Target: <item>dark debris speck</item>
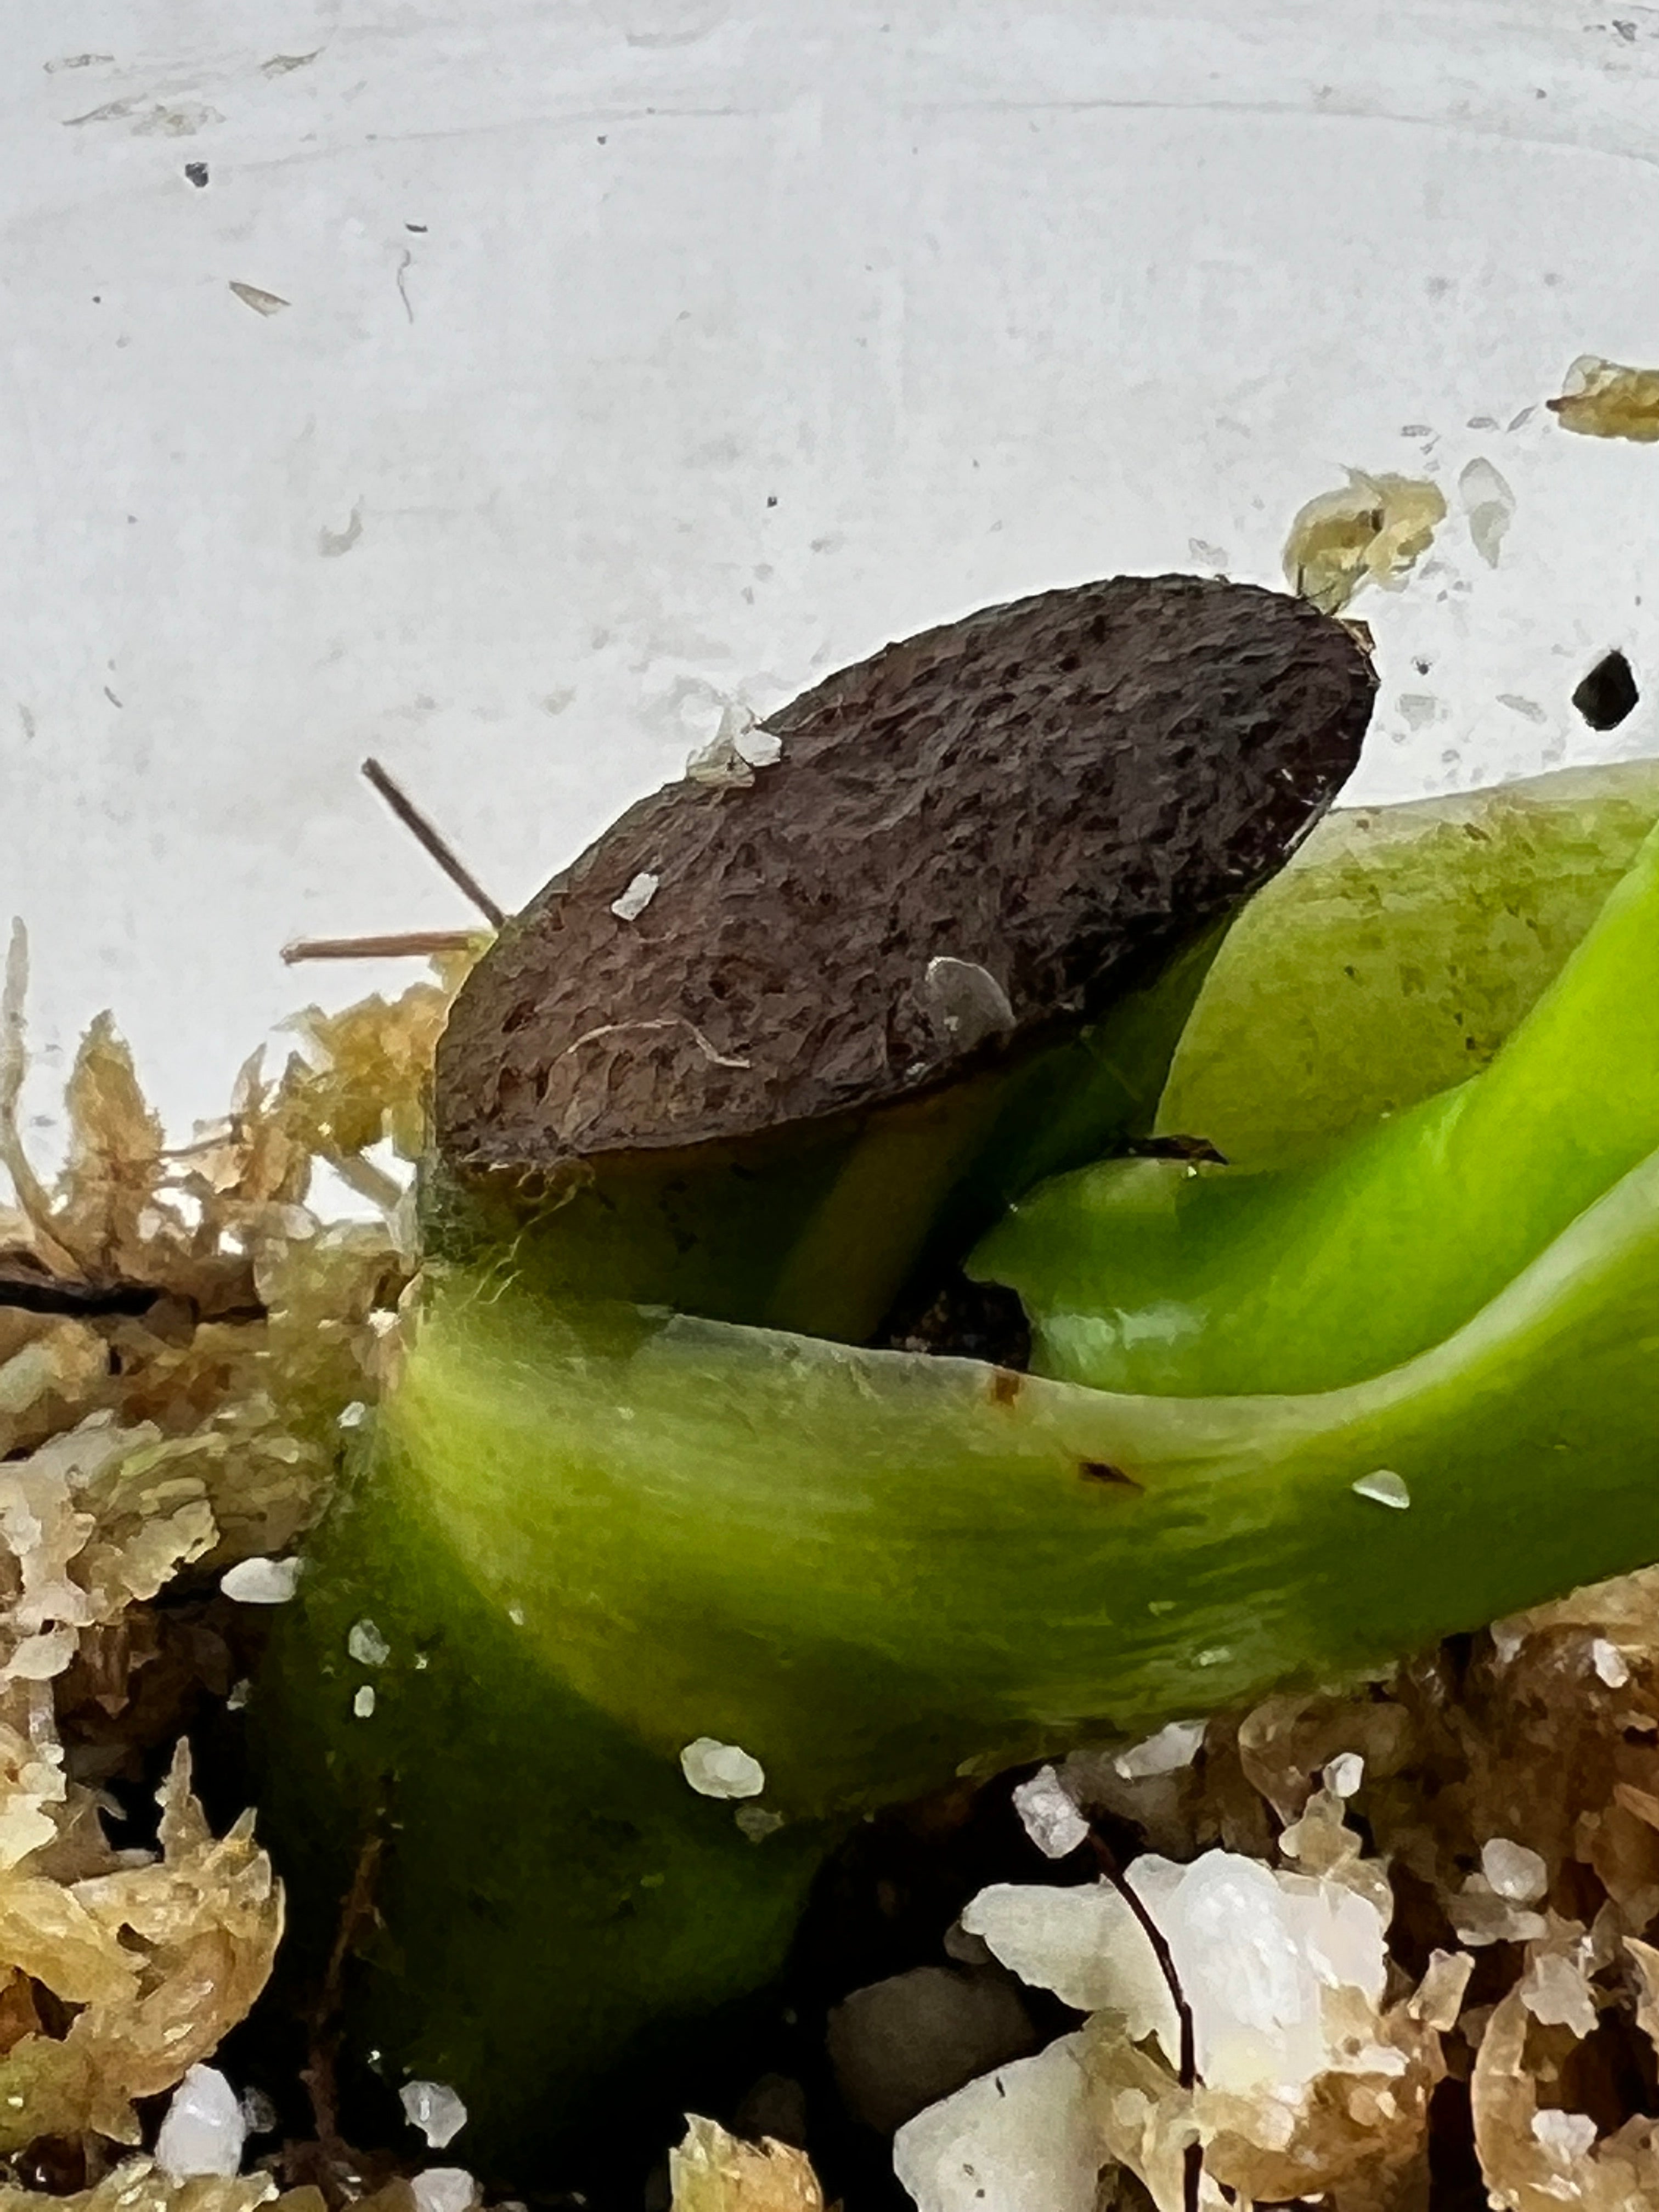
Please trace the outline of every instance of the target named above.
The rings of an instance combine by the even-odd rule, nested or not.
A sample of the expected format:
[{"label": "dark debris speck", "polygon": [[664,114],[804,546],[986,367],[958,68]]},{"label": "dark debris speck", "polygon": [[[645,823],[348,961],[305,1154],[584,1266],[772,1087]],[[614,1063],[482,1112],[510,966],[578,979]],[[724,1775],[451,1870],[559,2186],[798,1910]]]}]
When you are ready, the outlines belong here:
[{"label": "dark debris speck", "polygon": [[1641,697],[1631,665],[1623,652],[1616,649],[1609,653],[1589,671],[1572,693],[1572,705],[1591,728],[1601,732],[1617,727],[1626,720],[1637,706]]},{"label": "dark debris speck", "polygon": [[1140,1491],[1145,1486],[1125,1470],[1109,1462],[1085,1460],[1079,1462],[1079,1471],[1082,1480],[1110,1486]]},{"label": "dark debris speck", "polygon": [[955,1269],[942,1285],[931,1281],[902,1301],[874,1340],[878,1347],[934,1356],[972,1358],[986,1362],[994,1371],[994,1394],[1000,1402],[1010,1402],[1018,1395],[1019,1379],[1030,1368],[1031,1345],[1029,1324],[1018,1296],[1001,1285],[975,1283]]}]

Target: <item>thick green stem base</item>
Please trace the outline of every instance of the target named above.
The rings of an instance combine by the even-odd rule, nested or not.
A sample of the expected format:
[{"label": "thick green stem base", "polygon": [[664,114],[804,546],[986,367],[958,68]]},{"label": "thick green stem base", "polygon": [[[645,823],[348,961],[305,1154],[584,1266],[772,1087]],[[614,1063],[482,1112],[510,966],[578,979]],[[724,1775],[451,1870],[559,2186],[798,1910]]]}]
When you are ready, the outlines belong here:
[{"label": "thick green stem base", "polygon": [[444,2155],[483,2173],[519,2178],[562,2160],[577,2174],[592,2157],[613,2173],[646,2145],[647,2121],[661,2107],[656,2147],[672,2136],[673,2118],[732,2066],[786,1954],[812,1878],[842,1828],[805,1824],[750,1839],[732,1804],[696,1796],[673,1760],[649,1749],[557,1680],[504,1610],[485,1599],[411,1522],[372,1455],[366,1455],[276,1633],[250,1717],[263,1761],[262,1830],[289,1888],[291,1935],[282,1972],[287,1993],[340,2039],[340,2078],[378,2076],[390,2096],[411,2077],[448,2083],[468,2106],[468,2126]]}]

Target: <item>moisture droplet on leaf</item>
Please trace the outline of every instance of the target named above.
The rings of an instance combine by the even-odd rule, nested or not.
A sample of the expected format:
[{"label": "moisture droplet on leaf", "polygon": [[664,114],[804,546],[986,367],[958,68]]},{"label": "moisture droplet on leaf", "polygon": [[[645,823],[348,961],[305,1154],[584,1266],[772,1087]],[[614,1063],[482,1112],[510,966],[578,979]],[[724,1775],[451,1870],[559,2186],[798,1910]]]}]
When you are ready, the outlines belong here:
[{"label": "moisture droplet on leaf", "polygon": [[924,973],[923,998],[931,1018],[957,1050],[969,1051],[989,1036],[1014,1028],[1015,1016],[1006,993],[990,971],[979,963],[947,956],[931,958]]}]

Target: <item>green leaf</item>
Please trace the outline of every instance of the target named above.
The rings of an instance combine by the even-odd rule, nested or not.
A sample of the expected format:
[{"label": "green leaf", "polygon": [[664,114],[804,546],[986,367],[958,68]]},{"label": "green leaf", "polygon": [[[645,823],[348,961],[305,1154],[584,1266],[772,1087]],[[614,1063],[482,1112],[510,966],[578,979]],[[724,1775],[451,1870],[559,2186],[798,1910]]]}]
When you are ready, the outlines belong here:
[{"label": "green leaf", "polygon": [[1042,1370],[1107,1389],[1181,1394],[1322,1390],[1382,1372],[1443,1340],[1498,1294],[1570,1222],[1659,1141],[1659,831],[1650,832],[1585,938],[1486,1069],[1458,1085],[1340,1139],[1309,1163],[1261,1173],[1163,1159],[1104,1163],[1053,1182],[1017,1205],[974,1254],[972,1271],[1014,1287],[1027,1304]]},{"label": "green leaf", "polygon": [[1482,1068],[1565,963],[1659,816],[1659,761],[1641,760],[1565,771],[1450,798],[1337,811],[1327,817],[1279,876],[1255,895],[1234,924],[1180,1042],[1157,1121],[1160,1132],[1207,1137],[1233,1164],[1262,1168],[1305,1158],[1352,1127],[1407,1107]]}]

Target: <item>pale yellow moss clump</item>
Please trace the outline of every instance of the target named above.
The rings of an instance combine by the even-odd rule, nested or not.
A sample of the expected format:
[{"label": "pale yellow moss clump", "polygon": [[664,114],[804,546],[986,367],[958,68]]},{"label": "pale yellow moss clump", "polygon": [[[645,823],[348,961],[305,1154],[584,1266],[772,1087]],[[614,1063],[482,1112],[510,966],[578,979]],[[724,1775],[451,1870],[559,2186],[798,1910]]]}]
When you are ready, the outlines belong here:
[{"label": "pale yellow moss clump", "polygon": [[[161,1649],[149,1601],[187,1571],[203,1589],[238,1560],[290,1548],[320,1510],[339,1455],[342,1414],[377,1397],[395,1358],[398,1301],[414,1271],[413,1232],[403,1184],[364,1155],[384,1143],[407,1163],[422,1150],[432,1057],[465,958],[390,1002],[374,997],[334,1016],[313,1008],[295,1024],[303,1046],[272,1080],[258,1054],[242,1068],[227,1116],[170,1150],[109,1015],[89,1026],[67,1087],[68,1139],[62,1172],[48,1183],[27,1155],[18,1121],[25,1056],[26,942],[15,929],[0,1006],[0,1156],[15,1203],[1,1212],[0,1425],[0,2156],[45,2137],[131,2146],[141,2140],[134,2101],[167,2094],[245,2017],[267,1981],[283,1927],[282,1889],[247,1812],[216,1839],[191,1792],[188,1745],[179,1741],[163,1789],[157,1852],[114,1851],[105,1838],[98,1791],[76,1776],[73,1752],[82,1716],[118,1731]],[[246,2212],[277,2195],[270,2178],[176,2184],[141,2157],[125,2160],[73,2203],[88,2212]],[[380,1206],[378,1220],[331,1222],[309,1201],[319,1163]],[[30,1310],[27,1292],[129,1293],[123,1310],[62,1315]],[[4,2212],[46,2200],[8,2188]]]},{"label": "pale yellow moss clump", "polygon": [[1580,356],[1567,372],[1563,394],[1546,403],[1565,428],[1583,434],[1643,442],[1659,441],[1659,370],[1626,367],[1590,354]]},{"label": "pale yellow moss clump", "polygon": [[1433,482],[1389,473],[1372,475],[1351,468],[1347,486],[1318,495],[1304,505],[1292,521],[1283,556],[1284,574],[1294,590],[1328,614],[1340,614],[1363,586],[1371,583],[1398,589],[1430,544],[1448,511],[1444,495]]},{"label": "pale yellow moss clump", "polygon": [[803,2153],[769,2138],[756,2145],[734,2137],[710,2119],[691,2116],[684,2143],[669,2154],[673,2212],[823,2212],[824,2197]]}]

